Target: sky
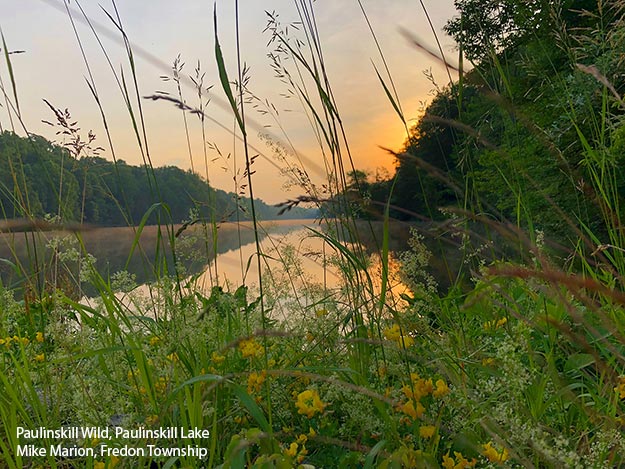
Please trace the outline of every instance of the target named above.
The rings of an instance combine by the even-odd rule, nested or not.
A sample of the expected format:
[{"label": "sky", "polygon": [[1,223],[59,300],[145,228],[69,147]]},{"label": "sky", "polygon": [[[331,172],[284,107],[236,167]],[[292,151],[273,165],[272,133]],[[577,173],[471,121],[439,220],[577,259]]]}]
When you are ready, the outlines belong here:
[{"label": "sky", "polygon": [[[62,0],[0,0],[0,26],[9,51],[25,51],[10,55],[22,123],[7,111],[15,104],[6,62],[0,62],[0,79],[10,102],[0,99],[0,126],[23,135],[26,131],[59,141],[54,129],[41,121],[55,121],[43,98],[59,109],[68,109],[85,139],[89,129],[97,135],[96,144],[104,148],[101,157],[140,164],[144,161],[121,89],[122,75],[128,87],[132,87],[132,74],[120,31],[109,16],[116,17],[112,0],[68,2],[71,19]],[[199,107],[197,92],[189,79],[199,64],[208,93],[204,134],[198,117],[187,114],[187,133],[183,113],[169,102],[140,99],[146,127],[150,160],[154,166],[173,165],[196,171],[218,188],[232,191],[244,161],[233,114],[228,111],[216,64],[213,13],[216,8],[218,34],[230,80],[237,79],[237,63],[234,0],[201,1],[197,0],[128,0],[115,3],[122,25],[132,47],[139,93],[142,98],[162,91],[178,97],[176,85],[171,79],[173,62],[179,55],[182,66],[181,94],[188,106]],[[405,127],[388,99],[376,73],[374,65],[388,82],[380,55],[357,0],[319,0],[312,2],[328,77],[356,168],[375,173],[383,168],[392,173],[395,159],[380,147],[400,150],[406,138]],[[274,204],[301,194],[295,186],[288,191],[272,143],[290,148],[287,158],[294,161],[297,153],[316,183],[323,184],[323,155],[301,101],[285,97],[289,88],[276,77],[267,55],[275,48],[266,29],[269,11],[276,15],[283,27],[289,25],[288,37],[305,39],[303,29],[291,24],[299,19],[296,0],[239,0],[240,57],[249,69],[247,89],[278,112],[277,120],[248,104],[245,110],[252,155],[261,154],[254,162],[254,195]],[[453,42],[441,29],[455,13],[452,0],[360,0],[384,54],[407,121],[412,126],[436,87],[423,71],[430,71],[437,86],[446,86],[448,77],[443,65],[409,43],[402,31],[408,31],[433,50],[438,47],[424,10],[427,11],[449,62],[458,62]],[[93,82],[111,135],[111,144],[106,136],[102,115],[87,81]],[[97,36],[85,22],[79,6],[94,27]],[[292,73],[297,73],[292,63],[286,62]],[[132,105],[136,114],[137,102],[133,94]],[[203,142],[209,142],[205,156]],[[260,132],[270,135],[260,139]]]}]

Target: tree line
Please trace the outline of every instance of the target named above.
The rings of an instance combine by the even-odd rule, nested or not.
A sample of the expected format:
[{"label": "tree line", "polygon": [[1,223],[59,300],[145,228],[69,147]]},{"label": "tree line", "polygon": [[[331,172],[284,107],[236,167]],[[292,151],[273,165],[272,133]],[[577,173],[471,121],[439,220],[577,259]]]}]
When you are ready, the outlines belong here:
[{"label": "tree line", "polygon": [[[205,180],[195,173],[172,166],[158,167],[128,165],[123,159],[112,162],[98,156],[74,157],[68,149],[52,143],[43,137],[35,135],[21,137],[11,132],[2,132],[0,136],[0,208],[3,218],[56,216],[65,221],[81,222],[105,226],[125,226],[139,223],[150,212],[148,223],[165,222],[179,223],[190,219],[191,210],[194,218],[219,221],[247,220],[251,218],[249,198],[211,187]],[[260,200],[255,200],[256,215],[261,219],[276,219],[281,208],[271,206]],[[283,218],[306,218],[314,216],[316,212],[297,207],[279,216]],[[162,205],[157,209],[149,210],[157,203]]]}]

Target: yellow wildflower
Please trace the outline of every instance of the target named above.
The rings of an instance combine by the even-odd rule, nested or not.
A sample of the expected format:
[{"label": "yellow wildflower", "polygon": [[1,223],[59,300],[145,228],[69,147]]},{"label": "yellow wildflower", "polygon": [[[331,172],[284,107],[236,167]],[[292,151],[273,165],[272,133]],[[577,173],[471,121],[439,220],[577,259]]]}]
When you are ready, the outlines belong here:
[{"label": "yellow wildflower", "polygon": [[160,337],[156,336],[154,336],[149,339],[149,344],[150,346],[154,346],[158,344],[161,340]]},{"label": "yellow wildflower", "polygon": [[449,456],[449,452],[447,454],[443,456],[443,461],[441,465],[444,469],[455,469],[455,463],[454,459]]},{"label": "yellow wildflower", "polygon": [[211,361],[216,364],[220,364],[224,362],[226,357],[222,355],[215,351],[213,351],[211,357]]},{"label": "yellow wildflower", "polygon": [[242,354],[243,358],[255,357],[263,353],[263,347],[253,338],[249,339],[243,340],[240,342],[238,347]]},{"label": "yellow wildflower", "polygon": [[465,469],[470,468],[475,466],[477,462],[475,458],[470,461],[464,458],[461,452],[454,452],[455,459],[449,456],[449,452],[443,456],[443,461],[441,466],[446,469]]},{"label": "yellow wildflower", "polygon": [[42,353],[40,354],[39,354],[34,357],[35,361],[39,362],[43,362],[45,359],[45,355],[46,354]]},{"label": "yellow wildflower", "polygon": [[316,390],[312,390],[308,389],[298,394],[296,403],[295,404],[298,409],[298,413],[306,416],[311,419],[316,413],[323,413],[325,408],[327,404],[322,402],[318,393]]},{"label": "yellow wildflower", "polygon": [[174,362],[179,361],[179,358],[176,352],[172,352],[172,353],[166,356],[167,360]]},{"label": "yellow wildflower", "polygon": [[497,451],[492,445],[490,441],[482,446],[483,448],[483,454],[490,462],[501,463],[505,462],[508,458],[509,454],[507,449],[503,448],[501,451]]},{"label": "yellow wildflower", "polygon": [[416,408],[415,406],[415,402],[412,398],[403,404],[399,406],[399,410],[410,417],[414,420],[417,418],[422,416],[425,411],[425,409],[422,404],[418,401],[416,401]]},{"label": "yellow wildflower", "polygon": [[619,381],[617,385],[614,389],[614,391],[618,393],[620,399],[625,399],[625,375],[619,377]]},{"label": "yellow wildflower", "polygon": [[290,446],[284,453],[286,456],[294,458],[297,455],[298,451],[298,444],[295,442],[294,442],[290,444]]},{"label": "yellow wildflower", "polygon": [[315,311],[315,315],[319,318],[323,317],[328,315],[328,311],[325,309],[320,309]]},{"label": "yellow wildflower", "polygon": [[504,326],[508,321],[508,317],[504,317],[496,321],[495,320],[491,321],[487,321],[484,325],[484,329],[487,330],[495,330],[500,328]]},{"label": "yellow wildflower", "polygon": [[444,397],[445,395],[449,394],[450,390],[445,381],[441,379],[440,379],[436,381],[436,388],[432,393],[432,395],[436,398]]},{"label": "yellow wildflower", "polygon": [[42,343],[44,341],[44,337],[42,332],[37,332],[36,334],[36,338],[35,340],[40,343]]},{"label": "yellow wildflower", "polygon": [[30,342],[30,340],[26,337],[24,337],[20,339],[21,343],[24,345],[28,345]]},{"label": "yellow wildflower", "polygon": [[316,436],[316,432],[311,426],[308,433],[308,437],[313,438]]},{"label": "yellow wildflower", "polygon": [[394,324],[393,326],[384,330],[383,333],[384,337],[388,340],[396,342],[398,346],[407,348],[414,344],[414,339],[408,335],[403,335],[398,324]]},{"label": "yellow wildflower", "polygon": [[488,357],[483,359],[482,360],[482,365],[485,366],[490,366],[495,364],[495,362],[494,358],[490,357]]},{"label": "yellow wildflower", "polygon": [[168,378],[163,377],[159,377],[159,378],[154,385],[156,392],[163,394],[166,389],[168,384],[167,379]]},{"label": "yellow wildflower", "polygon": [[304,444],[307,442],[308,438],[308,436],[304,434],[300,434],[298,437],[297,442],[299,444]]},{"label": "yellow wildflower", "polygon": [[436,426],[427,425],[425,426],[421,426],[419,429],[419,436],[422,438],[428,439],[435,435],[436,430]]},{"label": "yellow wildflower", "polygon": [[148,415],[145,419],[145,423],[150,426],[154,426],[157,422],[158,424],[159,416],[157,415],[152,414],[154,415]]},{"label": "yellow wildflower", "polygon": [[262,371],[261,373],[251,372],[248,378],[247,389],[249,394],[259,392],[266,378],[266,372]]},{"label": "yellow wildflower", "polygon": [[100,461],[96,461],[94,464],[94,469],[105,469],[106,466],[104,462]]}]

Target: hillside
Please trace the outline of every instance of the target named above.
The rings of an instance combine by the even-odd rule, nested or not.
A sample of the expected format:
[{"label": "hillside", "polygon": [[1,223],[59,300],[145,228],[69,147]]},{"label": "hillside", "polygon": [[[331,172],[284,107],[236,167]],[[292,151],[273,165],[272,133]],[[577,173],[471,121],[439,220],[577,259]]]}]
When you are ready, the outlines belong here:
[{"label": "hillside", "polygon": [[[198,174],[172,166],[154,168],[130,165],[121,159],[114,163],[98,156],[76,158],[65,148],[54,144],[40,136],[33,135],[29,138],[24,138],[10,132],[2,132],[0,136],[0,206],[3,218],[11,218],[29,216],[59,215],[65,221],[77,221],[104,226],[123,226],[139,223],[155,203],[162,202],[166,215],[163,221],[177,223],[189,218],[190,209],[201,218],[208,218],[213,212],[217,221],[237,220],[237,216],[243,220],[250,219],[249,208],[250,200],[209,186]],[[259,219],[277,219],[280,209],[269,205],[261,200],[256,200],[255,208]],[[315,216],[316,211],[299,208],[295,208],[279,216],[282,218],[310,218]],[[156,222],[159,210],[154,210],[149,219],[150,224]]]}]

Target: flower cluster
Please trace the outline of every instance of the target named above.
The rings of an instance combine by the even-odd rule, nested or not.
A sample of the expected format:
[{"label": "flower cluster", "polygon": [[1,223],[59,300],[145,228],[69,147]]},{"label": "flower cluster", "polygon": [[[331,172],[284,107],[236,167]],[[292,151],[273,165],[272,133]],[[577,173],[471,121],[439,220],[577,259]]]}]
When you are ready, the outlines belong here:
[{"label": "flower cluster", "polygon": [[[7,336],[3,338],[0,337],[0,346],[4,346],[7,350],[14,346],[22,346],[24,347],[36,343],[43,343],[45,339],[43,333],[39,331],[36,334],[34,340],[32,340],[27,337],[21,337],[17,335]],[[39,353],[34,356],[34,361],[40,363],[45,361],[45,353]]]},{"label": "flower cluster", "polygon": [[403,347],[408,348],[414,344],[414,339],[410,336],[403,333],[398,324],[394,324],[393,326],[384,330],[383,334],[386,339],[397,343],[399,347]]},{"label": "flower cluster", "polygon": [[251,394],[259,392],[262,386],[265,381],[267,375],[265,370],[259,373],[255,372],[250,373],[247,384],[247,390],[249,394]]},{"label": "flower cluster", "polygon": [[20,344],[25,346],[29,344],[30,340],[26,337],[20,337],[16,335],[12,337],[8,336],[4,338],[0,338],[0,345],[4,345],[6,348],[10,348],[12,344]]},{"label": "flower cluster", "polygon": [[298,413],[304,415],[310,419],[318,413],[323,413],[327,404],[321,401],[318,391],[309,389],[298,394],[295,404],[298,410]]},{"label": "flower cluster", "polygon": [[500,328],[504,326],[508,321],[507,317],[504,317],[498,320],[487,321],[484,325],[484,329],[488,331],[495,330]]},{"label": "flower cluster", "polygon": [[244,359],[245,358],[251,358],[259,356],[263,353],[263,347],[253,338],[245,339],[240,342],[238,347]]},{"label": "flower cluster", "polygon": [[[437,380],[435,387],[431,378],[426,379],[421,377],[416,373],[411,373],[411,380],[410,384],[404,385],[402,391],[407,400],[398,406],[398,410],[414,420],[421,417],[426,410],[420,400],[430,395],[436,398],[441,398],[448,394],[450,390],[445,381],[442,379]],[[429,431],[423,430],[427,433]]]},{"label": "flower cluster", "polygon": [[443,460],[441,466],[446,469],[464,469],[476,466],[477,461],[474,457],[469,461],[459,452],[454,452],[454,458],[450,457],[449,453],[443,456]]},{"label": "flower cluster", "polygon": [[490,462],[499,463],[503,463],[508,459],[509,455],[507,448],[503,448],[499,451],[494,447],[490,441],[482,446],[483,450],[483,454]]}]

